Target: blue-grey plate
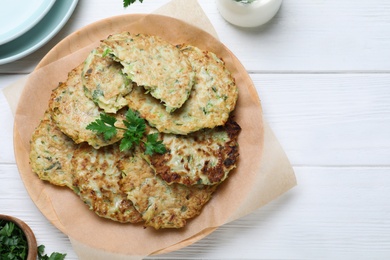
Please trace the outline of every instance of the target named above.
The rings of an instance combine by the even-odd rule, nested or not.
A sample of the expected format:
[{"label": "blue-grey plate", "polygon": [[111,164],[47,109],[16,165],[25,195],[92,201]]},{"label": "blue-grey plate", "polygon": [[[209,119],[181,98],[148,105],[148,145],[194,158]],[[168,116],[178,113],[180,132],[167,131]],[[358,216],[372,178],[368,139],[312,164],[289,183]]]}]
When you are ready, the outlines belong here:
[{"label": "blue-grey plate", "polygon": [[4,1],[0,10],[0,45],[4,44],[20,36],[36,25],[49,11],[55,2],[55,0],[13,0],[9,1]]},{"label": "blue-grey plate", "polygon": [[7,43],[0,46],[0,65],[12,62],[26,56],[40,48],[56,35],[69,19],[75,8],[79,0],[60,0],[55,2],[48,13],[36,25],[21,36]]}]

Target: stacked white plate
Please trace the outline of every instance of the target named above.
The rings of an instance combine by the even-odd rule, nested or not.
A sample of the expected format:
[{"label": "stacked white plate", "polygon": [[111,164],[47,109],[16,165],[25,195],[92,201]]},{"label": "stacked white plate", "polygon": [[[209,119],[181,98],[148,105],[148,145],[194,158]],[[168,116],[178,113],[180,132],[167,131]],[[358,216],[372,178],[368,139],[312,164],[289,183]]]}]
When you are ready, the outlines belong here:
[{"label": "stacked white plate", "polygon": [[57,34],[67,21],[73,12],[77,4],[78,0],[12,0],[4,2],[0,11],[0,65],[12,62],[25,56],[35,51],[41,47]]}]

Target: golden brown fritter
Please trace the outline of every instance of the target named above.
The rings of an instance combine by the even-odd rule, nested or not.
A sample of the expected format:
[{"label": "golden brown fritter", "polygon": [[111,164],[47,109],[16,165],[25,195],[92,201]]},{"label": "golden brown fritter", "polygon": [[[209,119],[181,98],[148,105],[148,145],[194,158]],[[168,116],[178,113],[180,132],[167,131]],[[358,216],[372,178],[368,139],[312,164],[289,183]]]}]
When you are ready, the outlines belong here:
[{"label": "golden brown fritter", "polygon": [[187,220],[197,216],[201,211],[203,207],[210,199],[217,186],[197,186],[189,187],[179,184],[175,184],[169,185],[159,177],[155,175],[153,171],[142,157],[140,153],[138,152],[131,156],[120,161],[118,168],[122,171],[123,177],[121,181],[122,190],[128,194],[128,198],[132,201],[135,207],[141,214],[145,222],[144,226],[150,226],[156,229],[165,228],[180,228],[186,225]]},{"label": "golden brown fritter", "polygon": [[87,144],[82,144],[74,153],[72,162],[74,177],[73,182],[74,190],[84,202],[88,205],[91,210],[101,217],[107,218],[124,223],[128,222],[135,223],[142,221],[141,216],[127,197],[127,194],[120,190],[119,182],[122,177],[121,173],[116,166],[126,153],[120,151],[118,145],[107,146],[97,150]]},{"label": "golden brown fritter", "polygon": [[105,54],[102,47],[98,46],[97,48],[93,49],[85,61],[82,73],[82,82],[86,96],[92,100],[102,109],[107,113],[115,113],[119,110],[127,105],[127,101],[124,97],[132,90],[133,84],[122,72],[122,65],[110,58],[110,56]]},{"label": "golden brown fritter", "polygon": [[123,71],[132,81],[146,89],[148,93],[163,103],[168,114],[179,108],[185,103],[188,98],[194,83],[194,73],[190,63],[185,55],[175,46],[167,42],[156,36],[152,36],[143,34],[130,34],[128,31],[123,33],[115,34],[102,41],[102,45],[106,52],[123,65]]},{"label": "golden brown fritter", "polygon": [[225,125],[217,128],[200,130],[194,133],[185,136],[181,135],[164,134],[160,134],[160,138],[167,149],[166,154],[154,154],[151,156],[145,156],[146,160],[150,162],[151,166],[160,177],[168,183],[180,183],[188,186],[195,185],[212,185],[220,183],[226,179],[230,171],[236,167],[239,154],[237,138],[240,131],[240,126],[231,119]]},{"label": "golden brown fritter", "polygon": [[[122,131],[118,131],[118,134],[109,140],[105,140],[103,136],[96,134],[96,132],[86,129],[87,125],[99,118],[101,113],[103,112],[96,104],[85,95],[81,81],[81,72],[84,65],[81,64],[70,72],[66,81],[53,90],[49,103],[50,112],[53,120],[61,131],[73,139],[77,143],[86,142],[97,149],[103,146],[109,145],[118,141],[122,138],[123,134]],[[124,117],[123,112],[119,112],[116,114],[111,114],[118,119],[116,124],[119,126],[124,126],[121,123]]]},{"label": "golden brown fritter", "polygon": [[46,111],[39,125],[35,130],[32,136],[30,144],[30,162],[32,169],[32,171],[36,173],[40,179],[47,181],[55,185],[62,186],[66,186],[72,189],[72,174],[70,161],[77,146],[71,139],[62,133],[51,119],[50,113]]},{"label": "golden brown fritter", "polygon": [[192,46],[185,46],[181,48],[183,54],[187,55],[196,73],[195,80],[195,84],[188,99],[181,108],[172,113],[167,113],[161,103],[149,95],[144,93],[141,89],[136,88],[128,95],[129,107],[139,112],[141,116],[147,120],[151,126],[157,128],[159,132],[167,133],[180,134],[184,135],[205,128],[213,128],[220,125],[224,125],[230,116],[230,112],[234,110],[238,96],[238,89],[231,74],[226,68],[224,62],[211,52],[203,51],[196,47]]}]

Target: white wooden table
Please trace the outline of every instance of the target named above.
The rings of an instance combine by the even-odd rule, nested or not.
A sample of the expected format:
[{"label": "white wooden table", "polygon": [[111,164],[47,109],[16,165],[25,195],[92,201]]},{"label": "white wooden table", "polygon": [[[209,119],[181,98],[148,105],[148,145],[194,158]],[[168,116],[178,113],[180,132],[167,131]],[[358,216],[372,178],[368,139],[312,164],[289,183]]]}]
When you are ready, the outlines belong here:
[{"label": "white wooden table", "polygon": [[[154,258],[195,259],[390,259],[390,2],[385,0],[360,1],[356,0],[285,0],[277,16],[269,23],[257,29],[243,29],[230,25],[219,14],[214,1],[199,0],[200,4],[216,29],[222,42],[239,58],[252,77],[262,102],[265,117],[282,145],[294,168],[299,185],[266,206],[243,218],[223,226],[206,238],[186,248]],[[48,253],[55,251],[67,253],[67,259],[77,259],[67,237],[50,224],[34,205],[23,186],[14,159],[12,141],[13,118],[4,97],[0,94],[0,213],[17,216],[29,224],[35,233],[39,244],[44,244]],[[33,54],[14,62],[0,66],[0,89],[32,71],[41,58],[59,41],[79,28],[106,17],[129,13],[149,13],[168,1],[145,0],[124,10],[121,0],[80,0],[76,10],[67,24],[50,42]]]}]

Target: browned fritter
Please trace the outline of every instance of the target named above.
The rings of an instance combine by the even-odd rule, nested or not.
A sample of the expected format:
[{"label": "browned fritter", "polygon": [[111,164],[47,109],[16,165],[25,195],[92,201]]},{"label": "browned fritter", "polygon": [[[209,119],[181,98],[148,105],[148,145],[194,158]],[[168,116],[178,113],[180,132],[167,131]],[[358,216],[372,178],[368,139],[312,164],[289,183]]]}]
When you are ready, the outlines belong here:
[{"label": "browned fritter", "polygon": [[120,182],[123,191],[127,193],[129,198],[133,203],[135,207],[141,214],[145,222],[144,226],[150,226],[156,229],[165,228],[180,228],[186,226],[187,220],[199,215],[203,207],[210,199],[217,186],[195,186],[189,187],[179,184],[175,184],[169,185],[158,176],[154,174],[153,169],[151,169],[140,153],[135,153],[133,156],[123,159],[119,163],[119,168],[122,172],[123,178]]},{"label": "browned fritter", "polygon": [[106,39],[102,41],[102,46],[107,53],[123,65],[123,71],[127,76],[130,79],[138,85],[143,87],[152,96],[162,102],[165,106],[167,112],[170,113],[178,109],[185,103],[189,96],[194,82],[194,72],[190,63],[187,58],[175,45],[171,44],[157,36],[142,34],[134,34],[126,32],[111,35]]},{"label": "browned fritter", "polygon": [[171,113],[165,111],[165,107],[159,101],[148,94],[140,88],[134,88],[132,92],[127,96],[128,100],[128,104],[130,108],[139,112],[141,116],[147,120],[151,126],[155,127],[159,132],[185,135],[199,130],[205,128],[212,128],[225,124],[236,105],[238,97],[238,88],[233,77],[230,72],[226,67],[222,59],[218,58],[214,53],[202,50],[194,46],[185,46],[180,49],[188,58],[196,73],[195,78],[195,83],[188,99],[181,108]]},{"label": "browned fritter", "polygon": [[212,185],[220,183],[227,178],[229,172],[236,167],[239,154],[238,144],[237,140],[241,127],[231,119],[229,119],[227,123],[223,126],[211,129],[204,129],[185,136],[165,134],[159,134],[168,151],[164,154],[155,154],[145,157],[150,163],[152,167],[159,176],[168,183],[180,183],[188,186],[195,185]]},{"label": "browned fritter", "polygon": [[[85,95],[81,79],[81,72],[83,67],[83,63],[70,72],[66,81],[60,84],[57,88],[52,91],[51,97],[49,103],[49,107],[52,118],[60,130],[71,138],[77,143],[87,142],[92,146],[97,149],[101,147],[109,145],[118,141],[122,138],[123,132],[118,130],[118,134],[109,140],[105,140],[102,135],[95,134],[96,132],[86,129],[87,125],[99,118],[101,113],[103,112],[94,102]],[[122,121],[124,115],[122,110],[115,114],[109,114],[117,118],[116,126],[123,126]]]},{"label": "browned fritter", "polygon": [[95,213],[100,216],[124,223],[128,222],[135,223],[142,221],[141,216],[127,197],[127,194],[120,190],[119,182],[122,177],[121,173],[116,166],[126,153],[120,151],[118,145],[107,146],[97,150],[87,144],[82,144],[74,153],[72,161],[74,176],[73,184],[76,192],[79,196],[89,207]]},{"label": "browned fritter", "polygon": [[32,171],[36,173],[40,179],[47,181],[55,185],[62,186],[66,186],[72,189],[72,174],[70,161],[77,146],[70,138],[61,132],[51,118],[50,113],[46,111],[43,118],[33,134],[30,144],[30,162]]},{"label": "browned fritter", "polygon": [[100,45],[97,48],[93,49],[85,61],[82,73],[82,82],[86,96],[95,102],[103,110],[108,113],[115,113],[119,110],[127,105],[127,101],[124,97],[132,90],[133,84],[122,72],[122,67],[120,63],[111,59],[109,55],[104,55],[104,50]]}]

